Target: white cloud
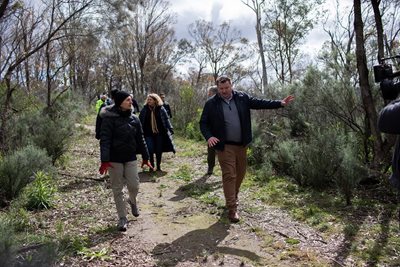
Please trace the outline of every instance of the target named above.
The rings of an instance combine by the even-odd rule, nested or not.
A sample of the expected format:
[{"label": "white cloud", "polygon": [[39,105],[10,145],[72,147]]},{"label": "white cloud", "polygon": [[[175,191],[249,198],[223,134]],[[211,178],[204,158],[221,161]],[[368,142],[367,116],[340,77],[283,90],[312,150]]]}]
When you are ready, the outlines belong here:
[{"label": "white cloud", "polygon": [[[256,41],[255,24],[255,14],[250,8],[243,4],[241,0],[170,0],[171,10],[177,14],[177,24],[175,25],[176,35],[178,39],[183,38],[190,38],[188,32],[188,26],[198,20],[203,19],[207,21],[211,21],[216,25],[218,25],[225,21],[229,21],[231,25],[240,31],[243,37],[245,37],[252,41]],[[322,25],[317,25],[317,28],[313,29],[308,36],[303,46],[302,46],[304,50],[311,52],[311,54],[316,53],[322,46],[323,42],[327,40],[328,36],[322,29]],[[325,7],[332,20],[338,4],[339,9],[348,11],[349,5],[351,8],[352,0],[347,0],[333,1],[326,1]]]},{"label": "white cloud", "polygon": [[241,0],[190,0],[192,1],[184,0],[170,0],[172,11],[177,13],[177,23],[175,28],[177,37],[179,38],[189,38],[187,29],[189,25],[193,23],[197,20],[203,19],[207,21],[211,21],[216,25],[218,25],[225,21],[230,21],[235,28],[239,29],[244,37],[255,39],[255,34],[254,25],[255,21],[253,11],[242,3]]}]

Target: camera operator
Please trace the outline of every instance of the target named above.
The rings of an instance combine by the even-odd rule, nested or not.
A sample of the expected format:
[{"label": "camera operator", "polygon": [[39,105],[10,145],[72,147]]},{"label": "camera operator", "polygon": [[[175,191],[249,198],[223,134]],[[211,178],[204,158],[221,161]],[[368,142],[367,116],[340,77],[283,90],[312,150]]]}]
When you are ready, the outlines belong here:
[{"label": "camera operator", "polygon": [[400,191],[400,99],[398,98],[384,107],[380,112],[378,119],[378,126],[381,132],[398,135],[397,138],[392,160],[392,173],[389,179],[392,185],[396,187]]}]

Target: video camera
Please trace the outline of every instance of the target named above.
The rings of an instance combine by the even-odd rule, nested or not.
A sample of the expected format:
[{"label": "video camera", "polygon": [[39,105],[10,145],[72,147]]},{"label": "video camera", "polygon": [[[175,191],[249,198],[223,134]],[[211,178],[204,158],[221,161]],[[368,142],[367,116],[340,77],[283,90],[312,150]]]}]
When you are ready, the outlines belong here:
[{"label": "video camera", "polygon": [[396,56],[385,58],[380,59],[379,65],[374,65],[374,72],[375,82],[380,84],[380,89],[382,93],[382,97],[386,100],[392,100],[396,99],[400,92],[400,81],[393,81],[394,78],[400,76],[400,71],[393,72],[393,68],[391,64],[386,63],[384,62],[390,59],[394,59],[398,60],[400,59],[400,55],[396,55]]}]

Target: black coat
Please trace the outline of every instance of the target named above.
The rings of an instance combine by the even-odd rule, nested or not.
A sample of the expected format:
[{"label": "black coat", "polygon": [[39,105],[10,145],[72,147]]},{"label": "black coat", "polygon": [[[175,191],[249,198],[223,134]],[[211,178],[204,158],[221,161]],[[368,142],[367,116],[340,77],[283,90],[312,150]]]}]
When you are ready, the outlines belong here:
[{"label": "black coat", "polygon": [[[155,112],[156,119],[159,132],[163,137],[163,147],[162,152],[171,152],[175,153],[176,151],[173,141],[172,136],[173,132],[174,134],[173,128],[168,115],[167,112],[163,106],[157,106]],[[145,119],[149,117],[147,115],[151,112],[150,109],[147,104],[142,108],[142,109],[139,115],[139,118],[143,126],[147,123],[150,123]]]},{"label": "black coat", "polygon": [[[394,134],[400,135],[400,100],[397,100],[390,103],[382,109],[379,115],[378,120],[378,126],[380,130],[385,133]],[[394,185],[400,191],[400,138],[398,135],[397,138],[392,160],[392,173],[389,179],[392,185]]]},{"label": "black coat", "polygon": [[[224,117],[222,104],[224,100],[217,94],[208,99],[204,107],[200,120],[200,129],[203,136],[207,140],[211,137],[217,137],[220,141],[215,146],[215,150],[223,150],[226,141],[226,131],[224,125]],[[246,146],[251,143],[252,139],[251,119],[250,112],[251,109],[274,109],[283,107],[280,100],[265,100],[252,97],[243,92],[237,91],[233,91],[233,101],[235,101],[239,116],[241,127],[242,144]]]},{"label": "black coat", "polygon": [[[100,134],[102,118],[101,119],[100,113],[103,108],[107,106],[106,103],[103,103],[100,107],[96,117],[95,134],[95,138],[98,140],[100,140]],[[107,107],[111,107],[113,106],[109,106]]]},{"label": "black coat", "polygon": [[136,154],[142,154],[143,160],[148,160],[149,156],[147,146],[145,142],[140,121],[131,111],[123,112],[117,107],[114,106],[110,108],[103,108],[100,113],[101,121],[100,139],[101,161],[104,162],[116,162],[123,163],[136,160],[137,159]]},{"label": "black coat", "polygon": [[170,119],[171,117],[172,119],[172,115],[171,108],[168,102],[164,102],[163,106],[165,109]]}]

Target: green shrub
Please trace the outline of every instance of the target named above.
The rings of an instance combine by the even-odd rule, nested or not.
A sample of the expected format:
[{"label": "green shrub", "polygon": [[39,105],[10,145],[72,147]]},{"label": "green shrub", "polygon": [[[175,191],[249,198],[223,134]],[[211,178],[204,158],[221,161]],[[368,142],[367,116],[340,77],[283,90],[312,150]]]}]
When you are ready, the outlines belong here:
[{"label": "green shrub", "polygon": [[293,177],[299,185],[306,186],[311,186],[318,189],[329,189],[336,185],[338,189],[345,197],[349,205],[353,191],[362,177],[366,175],[366,171],[358,157],[357,144],[351,141],[356,139],[352,135],[340,133],[334,129],[320,129],[310,133],[310,138],[299,141],[289,140],[277,144],[271,157],[274,168],[279,172]]},{"label": "green shrub", "polygon": [[333,184],[333,177],[341,162],[341,153],[340,153],[342,141],[340,135],[331,131],[315,130],[307,140],[302,140],[302,142],[290,140],[289,141],[285,141],[277,145],[277,148],[272,158],[274,165],[278,167],[278,170],[293,177],[299,185],[309,185],[315,188],[326,188]]},{"label": "green shrub", "polygon": [[53,182],[53,180],[51,176],[41,171],[40,171],[35,174],[35,180],[25,188],[26,195],[27,199],[26,207],[28,210],[43,209],[48,209],[54,206],[54,201],[55,197],[56,187]]},{"label": "green shrub", "polygon": [[54,103],[52,107],[48,108],[32,110],[23,113],[13,119],[10,139],[12,143],[20,144],[21,147],[31,144],[46,150],[51,159],[53,164],[67,151],[68,145],[74,130],[74,123],[79,115],[77,110],[72,101],[69,101],[69,98],[62,98]]},{"label": "green shrub", "polygon": [[250,146],[248,154],[248,165],[253,166],[259,167],[257,166],[263,165],[265,160],[269,161],[269,156],[272,152],[277,139],[277,136],[265,129],[269,129],[269,127],[266,123],[258,122],[254,122],[255,128],[253,131],[254,133],[254,139]]},{"label": "green shrub", "polygon": [[48,155],[52,158],[52,162],[53,164],[67,151],[70,138],[72,134],[73,128],[72,130],[73,124],[67,119],[52,119],[48,116],[43,116],[41,120],[41,126],[36,128],[32,139],[35,145],[42,148],[46,150]]},{"label": "green shrub", "polygon": [[199,109],[204,105],[206,99],[201,94],[201,92],[197,91],[192,86],[184,85],[179,88],[179,96],[174,100],[175,108],[175,114],[173,118],[174,122],[174,129],[182,129],[183,133],[182,133],[185,137],[192,136],[196,139],[199,140],[200,133],[198,128],[200,113]]},{"label": "green shrub", "polygon": [[269,160],[268,160],[264,162],[261,167],[255,170],[254,171],[254,175],[252,180],[258,182],[262,184],[269,182],[270,178],[274,176],[275,174],[272,164]]},{"label": "green shrub", "polygon": [[202,110],[198,108],[197,112],[197,116],[194,117],[192,121],[188,122],[185,128],[184,136],[190,139],[198,141],[204,141],[204,138],[201,133],[199,123]]},{"label": "green shrub", "polygon": [[51,158],[53,164],[66,152],[73,129],[73,124],[68,117],[62,118],[55,116],[55,118],[50,115],[45,113],[42,111],[35,111],[30,114],[26,114],[19,117],[15,123],[13,131],[15,134],[13,141],[25,146],[31,144],[43,149],[44,149]]},{"label": "green shrub", "polygon": [[349,142],[342,150],[342,160],[340,165],[335,175],[334,180],[339,191],[344,195],[347,205],[350,205],[354,190],[362,178],[367,175],[367,170],[360,160],[357,155],[358,154],[354,146]]},{"label": "green shrub", "polygon": [[0,163],[0,186],[1,194],[8,200],[10,200],[17,196],[20,192],[33,178],[34,173],[41,170],[51,172],[53,168],[51,161],[44,150],[38,148],[30,145],[14,152],[10,155],[6,155]]},{"label": "green shrub", "polygon": [[31,227],[31,223],[29,214],[27,210],[22,207],[17,206],[19,205],[13,206],[13,204],[9,211],[4,218],[4,220],[9,226],[11,228],[16,232],[24,232],[30,229]]},{"label": "green shrub", "polygon": [[[271,160],[276,171],[282,174],[289,175],[293,175],[296,162],[300,161],[301,147],[298,141],[290,140],[279,142],[274,150],[275,151],[271,151]],[[304,183],[302,177],[294,177],[300,185]]]},{"label": "green shrub", "polygon": [[14,231],[13,233],[12,229],[4,220],[0,219],[0,266],[12,266],[12,262],[14,258],[15,254],[14,240],[13,235],[14,237]]}]

